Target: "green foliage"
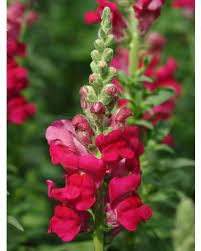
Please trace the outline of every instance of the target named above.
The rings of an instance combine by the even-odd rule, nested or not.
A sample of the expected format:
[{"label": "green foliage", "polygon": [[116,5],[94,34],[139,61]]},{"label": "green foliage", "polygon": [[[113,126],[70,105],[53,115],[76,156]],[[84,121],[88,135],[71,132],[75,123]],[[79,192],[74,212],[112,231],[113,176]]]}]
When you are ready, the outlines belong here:
[{"label": "green foliage", "polygon": [[195,232],[194,231],[194,221],[195,217],[194,210],[194,205],[193,201],[189,198],[185,197],[183,197],[177,208],[175,220],[175,228],[173,232],[173,241],[175,249],[175,251],[185,251],[194,250],[195,243],[194,236]]}]

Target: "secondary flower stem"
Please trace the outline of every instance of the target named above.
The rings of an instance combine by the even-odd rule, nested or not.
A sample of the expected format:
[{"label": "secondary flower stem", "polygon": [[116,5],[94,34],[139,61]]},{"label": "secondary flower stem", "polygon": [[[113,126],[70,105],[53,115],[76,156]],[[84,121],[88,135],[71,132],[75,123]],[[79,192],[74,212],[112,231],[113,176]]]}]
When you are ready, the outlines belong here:
[{"label": "secondary flower stem", "polygon": [[128,18],[129,28],[131,36],[130,48],[129,63],[129,75],[132,76],[134,75],[138,67],[138,54],[139,40],[137,26],[137,20],[136,20],[134,11],[133,7],[130,7],[129,9]]}]

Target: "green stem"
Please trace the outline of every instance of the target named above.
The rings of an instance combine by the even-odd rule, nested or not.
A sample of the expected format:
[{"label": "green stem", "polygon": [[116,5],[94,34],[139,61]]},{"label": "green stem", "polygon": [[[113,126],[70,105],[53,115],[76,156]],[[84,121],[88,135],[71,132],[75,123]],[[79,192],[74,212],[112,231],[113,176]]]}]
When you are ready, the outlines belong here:
[{"label": "green stem", "polygon": [[102,225],[104,221],[104,184],[102,183],[99,189],[99,191],[97,191],[97,201],[94,206],[95,222],[95,227],[93,235],[94,250],[97,251],[104,251],[104,234],[103,230]]},{"label": "green stem", "polygon": [[104,249],[104,244],[103,231],[102,233],[101,229],[96,229],[94,232],[93,240],[94,246],[94,250],[97,251],[103,251]]},{"label": "green stem", "polygon": [[136,20],[134,11],[133,7],[130,7],[129,9],[128,18],[129,28],[131,36],[130,48],[129,63],[129,75],[132,76],[133,76],[138,68],[138,62],[139,58],[138,54],[139,46],[139,39],[137,25],[137,20]]}]

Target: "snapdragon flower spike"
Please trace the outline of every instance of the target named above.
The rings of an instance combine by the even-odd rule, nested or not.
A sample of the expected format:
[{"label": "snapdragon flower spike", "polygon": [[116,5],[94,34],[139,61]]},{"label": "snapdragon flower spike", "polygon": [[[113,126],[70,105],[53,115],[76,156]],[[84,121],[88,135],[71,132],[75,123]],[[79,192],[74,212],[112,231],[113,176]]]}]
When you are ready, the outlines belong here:
[{"label": "snapdragon flower spike", "polygon": [[[27,11],[25,6],[17,1],[15,1],[8,7],[7,18],[7,117],[9,123],[20,124],[24,124],[25,120],[34,116],[36,109],[34,105],[27,102],[27,100],[22,96],[21,91],[28,87],[28,82],[29,84],[27,70],[23,67],[19,66],[16,60],[16,57],[26,57],[26,45],[20,41],[20,34],[21,28],[23,23],[29,26],[24,16],[29,15],[29,11]],[[37,14],[35,12],[35,18],[35,22]]]},{"label": "snapdragon flower spike", "polygon": [[116,104],[119,96],[119,90],[112,83],[113,78],[114,78],[116,73],[116,69],[110,65],[112,60],[113,54],[113,50],[109,47],[113,41],[113,35],[111,35],[111,30],[112,28],[110,20],[110,10],[106,8],[103,14],[102,19],[101,26],[98,33],[98,37],[94,43],[95,48],[91,54],[92,61],[90,66],[91,66],[92,73],[89,77],[89,85],[84,85],[80,90],[81,100],[81,104],[86,115],[91,124],[95,127],[102,131],[103,129],[108,127],[112,110]]},{"label": "snapdragon flower spike", "polygon": [[[81,99],[81,103],[85,116],[78,114],[71,121],[63,120],[53,122],[46,130],[46,137],[50,147],[50,153],[53,164],[60,164],[67,173],[65,175],[65,186],[62,188],[57,188],[56,184],[52,181],[48,180],[48,195],[50,199],[58,201],[59,205],[56,206],[54,215],[50,221],[49,233],[53,232],[59,236],[63,241],[71,241],[79,232],[93,229],[94,235],[98,232],[104,232],[102,226],[108,226],[107,233],[110,229],[112,234],[116,234],[124,228],[130,231],[135,231],[139,222],[148,220],[151,216],[151,209],[147,206],[143,205],[137,193],[141,180],[141,174],[139,158],[143,154],[144,148],[139,139],[138,128],[134,126],[132,127],[127,126],[126,119],[132,115],[131,111],[125,106],[115,110],[115,106],[119,99],[119,90],[112,82],[117,70],[110,66],[112,60],[113,50],[108,46],[112,43],[113,37],[111,34],[110,11],[109,7],[103,10],[101,26],[98,33],[98,39],[94,42],[95,50],[91,52],[92,61],[91,65],[92,73],[89,77],[89,84],[84,86],[80,89]],[[90,219],[88,212],[89,210],[93,217],[93,223]],[[108,218],[106,221],[106,214]]]}]

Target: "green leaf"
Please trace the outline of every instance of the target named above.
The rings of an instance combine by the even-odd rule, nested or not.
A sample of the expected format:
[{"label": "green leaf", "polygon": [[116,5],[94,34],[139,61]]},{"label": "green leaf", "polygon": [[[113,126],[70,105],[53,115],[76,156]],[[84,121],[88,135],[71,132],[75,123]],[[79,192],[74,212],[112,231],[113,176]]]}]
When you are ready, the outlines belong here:
[{"label": "green leaf", "polygon": [[155,94],[149,97],[145,100],[144,105],[149,106],[157,106],[165,102],[171,98],[174,94],[174,93],[173,89],[168,88],[165,88],[161,89]]},{"label": "green leaf", "polygon": [[16,228],[21,231],[24,231],[23,227],[21,225],[18,221],[17,219],[12,216],[8,216],[8,223]]},{"label": "green leaf", "polygon": [[177,158],[174,162],[174,167],[176,168],[187,167],[191,167],[195,165],[195,161],[190,159],[184,158]]},{"label": "green leaf", "polygon": [[167,145],[163,144],[156,144],[154,148],[156,151],[163,151],[167,152],[171,154],[174,154],[175,152],[172,148]]},{"label": "green leaf", "polygon": [[143,120],[136,120],[135,119],[134,124],[139,126],[143,126],[151,130],[153,130],[153,126],[150,122]]},{"label": "green leaf", "polygon": [[147,82],[152,83],[153,81],[153,79],[144,75],[140,76],[138,79],[137,77],[137,81],[142,82]]},{"label": "green leaf", "polygon": [[124,71],[120,70],[119,70],[117,74],[117,77],[121,84],[123,85],[127,85],[128,81],[128,79]]}]

